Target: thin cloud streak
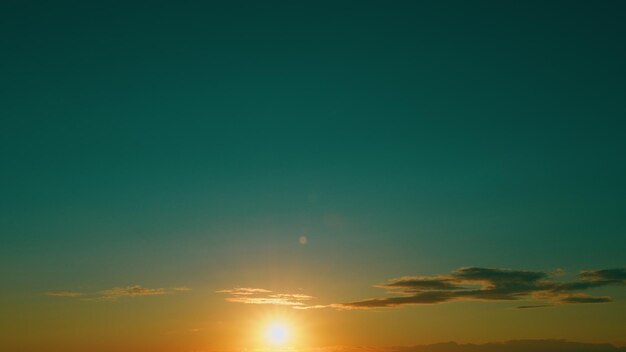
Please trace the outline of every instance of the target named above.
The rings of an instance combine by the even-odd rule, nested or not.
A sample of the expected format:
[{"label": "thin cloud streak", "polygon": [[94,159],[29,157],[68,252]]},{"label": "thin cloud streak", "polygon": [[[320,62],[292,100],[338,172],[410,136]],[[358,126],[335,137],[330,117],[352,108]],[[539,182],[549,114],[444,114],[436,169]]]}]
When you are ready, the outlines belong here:
[{"label": "thin cloud streak", "polygon": [[528,309],[541,308],[552,307],[555,305],[549,304],[542,304],[540,305],[525,305],[517,306],[516,309]]},{"label": "thin cloud streak", "polygon": [[133,285],[135,286],[122,287],[118,287],[106,290],[100,292],[100,298],[104,300],[115,300],[122,297],[137,297],[142,296],[163,295],[167,293],[165,289],[161,288],[152,289],[143,287],[139,285]]},{"label": "thin cloud streak", "polygon": [[216,293],[224,293],[234,295],[251,295],[267,293],[271,293],[271,291],[265,289],[257,288],[235,288],[231,289],[227,289],[216,291]]},{"label": "thin cloud streak", "polygon": [[185,287],[177,287],[169,289],[163,288],[147,288],[140,285],[130,285],[132,286],[120,287],[116,287],[92,293],[86,293],[71,291],[50,291],[45,293],[45,295],[53,297],[61,297],[78,298],[84,301],[115,301],[121,298],[128,297],[135,297],[150,296],[165,295],[191,291],[191,288]]},{"label": "thin cloud streak", "polygon": [[53,297],[78,297],[83,295],[84,294],[80,292],[70,291],[48,291],[50,292],[46,292],[45,295]]},{"label": "thin cloud streak", "polygon": [[305,302],[314,298],[313,296],[297,293],[273,293],[272,291],[260,288],[235,288],[216,291],[216,293],[222,293],[230,296],[224,299],[229,302],[249,304],[270,305],[277,305],[306,307]]}]

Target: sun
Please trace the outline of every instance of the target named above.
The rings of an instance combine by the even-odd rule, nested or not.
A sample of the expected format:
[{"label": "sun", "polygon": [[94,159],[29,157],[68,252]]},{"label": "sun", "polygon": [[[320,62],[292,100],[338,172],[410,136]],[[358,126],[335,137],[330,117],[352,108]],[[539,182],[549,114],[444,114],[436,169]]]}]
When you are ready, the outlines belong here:
[{"label": "sun", "polygon": [[251,331],[254,331],[254,343],[260,352],[276,351],[288,352],[292,352],[297,348],[308,346],[308,341],[306,332],[308,326],[305,321],[299,318],[301,313],[295,310],[283,308],[268,310],[260,313],[259,319],[251,319],[249,323],[254,324]]},{"label": "sun", "polygon": [[289,340],[289,330],[286,325],[282,323],[277,322],[271,324],[267,327],[265,336],[268,342],[277,345],[281,345],[285,343]]}]

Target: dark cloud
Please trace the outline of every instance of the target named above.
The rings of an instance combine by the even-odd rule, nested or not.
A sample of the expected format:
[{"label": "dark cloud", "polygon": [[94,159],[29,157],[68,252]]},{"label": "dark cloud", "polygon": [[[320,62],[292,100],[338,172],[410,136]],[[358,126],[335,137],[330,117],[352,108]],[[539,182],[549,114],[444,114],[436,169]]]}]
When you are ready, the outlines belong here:
[{"label": "dark cloud", "polygon": [[403,289],[403,291],[409,291],[413,290],[418,291],[429,289],[438,290],[456,290],[462,287],[445,278],[435,278],[419,276],[417,277],[404,277],[392,282],[379,286],[394,289]]},{"label": "dark cloud", "polygon": [[607,285],[603,282],[595,282],[587,281],[589,282],[581,281],[576,282],[562,283],[554,287],[554,291],[561,291],[565,292],[570,291],[578,291],[585,290]]},{"label": "dark cloud", "polygon": [[540,308],[553,307],[553,305],[551,304],[543,304],[539,305],[525,305],[515,307],[518,309],[527,309]]},{"label": "dark cloud", "polygon": [[579,291],[599,287],[613,285],[626,285],[626,269],[605,269],[601,270],[590,270],[582,271],[579,275],[579,282],[564,283],[557,287],[556,290],[563,291]]},{"label": "dark cloud", "polygon": [[520,300],[540,302],[549,302],[552,304],[529,305],[520,306],[519,308],[535,308],[549,306],[555,303],[600,303],[611,302],[610,297],[595,297],[577,292],[608,285],[626,285],[626,269],[611,269],[588,271],[581,272],[578,281],[572,282],[561,282],[554,280],[555,273],[548,272],[491,268],[467,267],[458,269],[447,275],[401,277],[376,286],[387,289],[397,296],[391,297],[375,298],[340,304],[331,306],[346,309],[362,309],[386,307],[394,307],[415,304],[433,304],[459,300],[490,301],[511,301]]},{"label": "dark cloud", "polygon": [[474,267],[458,268],[452,275],[453,277],[459,279],[465,279],[471,281],[485,281],[493,283],[532,283],[547,278],[549,274],[542,272],[504,269],[495,269]]},{"label": "dark cloud", "polygon": [[594,282],[619,283],[626,284],[626,269],[620,268],[622,269],[614,269],[594,270],[582,271],[580,275],[582,280]]},{"label": "dark cloud", "polygon": [[377,298],[343,304],[344,308],[354,308],[352,309],[367,308],[391,307],[409,304],[432,304],[445,302],[455,298],[455,294],[448,291],[425,291],[414,294],[416,295],[407,296],[384,298]]},{"label": "dark cloud", "polygon": [[577,294],[579,295],[572,295],[564,297],[559,300],[559,302],[564,303],[601,303],[612,302],[612,299],[609,297],[594,297],[582,294]]}]

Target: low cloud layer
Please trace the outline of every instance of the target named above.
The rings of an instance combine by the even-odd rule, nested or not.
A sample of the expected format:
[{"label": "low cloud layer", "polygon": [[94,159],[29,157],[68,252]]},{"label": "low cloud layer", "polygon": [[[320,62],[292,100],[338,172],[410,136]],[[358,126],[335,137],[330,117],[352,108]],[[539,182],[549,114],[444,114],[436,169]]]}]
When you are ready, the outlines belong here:
[{"label": "low cloud layer", "polygon": [[47,296],[56,297],[78,298],[82,300],[107,301],[114,301],[120,298],[129,297],[133,297],[150,296],[171,294],[188,291],[192,289],[185,287],[177,287],[168,289],[164,288],[147,288],[140,285],[131,285],[133,286],[120,287],[116,287],[92,293],[87,293],[72,291],[50,291],[45,293]]},{"label": "low cloud layer", "polygon": [[610,297],[602,296],[591,296],[580,291],[607,286],[626,286],[626,269],[589,270],[580,272],[577,280],[572,282],[561,282],[554,279],[555,274],[547,272],[490,268],[467,267],[458,269],[448,274],[429,276],[418,276],[402,277],[377,286],[386,289],[395,296],[369,299],[333,305],[338,308],[349,309],[364,309],[421,304],[433,304],[464,300],[469,301],[523,301],[546,302],[551,304],[544,304],[522,305],[517,308],[537,308],[560,304],[604,303],[613,301]]},{"label": "low cloud layer", "polygon": [[554,272],[535,271],[494,268],[464,267],[447,274],[426,276],[410,276],[397,278],[375,286],[387,290],[388,296],[344,303],[312,304],[313,296],[300,293],[277,293],[266,289],[245,287],[221,290],[216,293],[227,294],[226,301],[235,303],[290,306],[296,309],[315,309],[330,308],[343,310],[360,309],[393,308],[411,305],[445,303],[455,301],[478,301],[487,302],[518,301],[526,303],[516,306],[520,309],[530,309],[550,307],[557,305],[603,303],[612,302],[612,298],[605,296],[593,296],[583,291],[606,286],[626,286],[626,269],[585,270],[579,273],[575,281],[566,282],[556,280],[556,277],[563,274],[561,270]]},{"label": "low cloud layer", "polygon": [[617,347],[610,344],[588,343],[572,342],[560,340],[516,340],[507,342],[476,344],[458,344],[453,342],[436,344],[394,348],[391,352],[626,352],[626,347]]},{"label": "low cloud layer", "polygon": [[611,344],[605,343],[589,343],[573,342],[562,340],[549,340],[530,339],[526,340],[517,340],[502,342],[495,342],[479,344],[461,344],[453,342],[439,343],[425,345],[403,346],[334,346],[304,349],[303,352],[626,352],[626,347],[617,347]]}]

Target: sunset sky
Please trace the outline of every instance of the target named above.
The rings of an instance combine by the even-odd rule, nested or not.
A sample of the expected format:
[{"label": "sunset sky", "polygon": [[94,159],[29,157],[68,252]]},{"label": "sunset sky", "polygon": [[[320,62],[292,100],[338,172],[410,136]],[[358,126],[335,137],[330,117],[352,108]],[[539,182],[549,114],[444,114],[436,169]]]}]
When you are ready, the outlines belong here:
[{"label": "sunset sky", "polygon": [[556,339],[626,346],[626,1],[40,1],[4,0],[0,6],[0,117],[0,351],[17,352],[155,352],[371,350],[445,342],[480,343],[525,339]]}]

